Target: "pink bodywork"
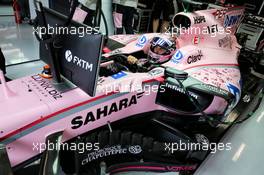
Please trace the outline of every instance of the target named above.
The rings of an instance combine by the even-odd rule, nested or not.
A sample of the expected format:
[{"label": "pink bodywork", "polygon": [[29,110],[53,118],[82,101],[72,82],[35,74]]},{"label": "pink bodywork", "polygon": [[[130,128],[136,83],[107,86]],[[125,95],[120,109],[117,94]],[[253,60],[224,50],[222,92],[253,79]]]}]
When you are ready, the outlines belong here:
[{"label": "pink bodywork", "polygon": [[[78,88],[62,93],[58,92],[51,84],[49,80],[44,79],[37,75],[21,78],[7,83],[10,95],[6,95],[6,88],[0,85],[0,143],[6,145],[8,153],[12,166],[16,166],[33,157],[40,153],[33,144],[44,143],[47,136],[58,131],[64,131],[64,141],[105,125],[109,122],[114,122],[133,115],[156,110],[168,110],[155,104],[156,92],[146,93],[139,97],[133,87],[150,84],[158,84],[159,78],[163,76],[164,70],[158,74],[154,75],[150,73],[134,73],[126,72],[127,75],[119,79],[114,79],[111,77],[101,77],[98,83],[96,97],[91,97]],[[177,37],[178,49],[182,55],[176,62],[172,60],[163,65],[188,72],[190,76],[203,82],[228,91],[227,83],[231,83],[240,90],[240,72],[238,66],[237,58],[240,48],[233,34],[230,34],[230,44],[227,48],[219,46],[219,39],[227,37],[226,33],[222,35],[218,34],[213,38],[206,34],[196,35],[184,35]],[[76,117],[81,115],[84,121],[87,113],[91,111],[95,113],[97,109],[107,106],[126,98],[130,100],[135,94],[136,102],[120,110],[81,127],[77,129],[72,128],[72,120]],[[124,48],[120,48],[118,53],[132,53],[144,49],[146,45],[140,46],[138,44],[142,36],[134,36],[113,36],[112,38],[123,43],[127,44]],[[216,24],[223,27],[224,19],[217,19],[215,15],[217,10],[206,10],[193,13],[181,13],[192,18],[196,16],[205,16],[206,22],[198,24],[193,24],[201,27]],[[206,112],[215,114],[223,112],[227,105],[227,102],[221,98],[216,97]],[[189,64],[188,58],[199,53],[201,50],[202,56],[200,60]],[[144,34],[148,41],[154,36],[161,34]],[[193,43],[193,39],[199,37],[199,42]],[[233,10],[234,13],[239,13],[238,10]]]}]

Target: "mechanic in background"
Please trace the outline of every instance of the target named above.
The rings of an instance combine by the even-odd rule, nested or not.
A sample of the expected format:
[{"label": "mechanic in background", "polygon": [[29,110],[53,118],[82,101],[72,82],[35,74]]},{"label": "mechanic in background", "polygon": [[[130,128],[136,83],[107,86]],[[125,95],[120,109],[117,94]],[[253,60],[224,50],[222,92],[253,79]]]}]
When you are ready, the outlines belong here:
[{"label": "mechanic in background", "polygon": [[93,26],[94,18],[95,18],[96,8],[97,0],[79,0],[79,1],[82,5],[81,9],[88,13],[83,23],[89,26]]},{"label": "mechanic in background", "polygon": [[26,21],[26,22],[30,20],[30,15],[29,4],[29,0],[18,0],[19,5],[21,9],[21,17],[22,21]]},{"label": "mechanic in background", "polygon": [[138,0],[113,0],[113,12],[114,24],[116,31],[115,33],[118,34],[123,34],[123,27],[125,30],[126,34],[134,34],[133,27],[134,14],[136,11],[137,6],[138,4]]},{"label": "mechanic in background", "polygon": [[169,21],[170,21],[172,16],[175,15],[175,5],[173,1],[174,0],[155,0],[154,8],[153,13],[153,32],[156,33],[157,33],[159,28],[160,18],[162,21],[161,28],[161,32],[164,33],[169,27]]}]

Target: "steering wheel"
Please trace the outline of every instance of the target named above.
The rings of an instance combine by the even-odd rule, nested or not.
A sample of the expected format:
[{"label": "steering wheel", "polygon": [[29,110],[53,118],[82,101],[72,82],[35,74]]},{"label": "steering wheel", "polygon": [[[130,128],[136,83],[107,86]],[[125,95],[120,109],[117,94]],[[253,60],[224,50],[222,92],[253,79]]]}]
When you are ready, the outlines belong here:
[{"label": "steering wheel", "polygon": [[118,64],[119,64],[123,66],[129,70],[129,71],[135,73],[136,71],[137,73],[140,68],[141,68],[140,65],[136,64],[137,63],[133,64],[129,63],[128,58],[128,56],[122,54],[118,55],[115,55],[109,58]]}]

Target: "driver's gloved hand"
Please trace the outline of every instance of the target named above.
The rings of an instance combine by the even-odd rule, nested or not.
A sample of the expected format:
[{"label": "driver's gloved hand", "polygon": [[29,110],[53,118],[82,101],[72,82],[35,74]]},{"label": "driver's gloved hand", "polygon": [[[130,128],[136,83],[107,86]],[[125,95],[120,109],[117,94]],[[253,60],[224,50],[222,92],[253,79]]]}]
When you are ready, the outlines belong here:
[{"label": "driver's gloved hand", "polygon": [[112,64],[111,64],[105,67],[101,67],[100,70],[100,76],[105,76],[105,77],[113,75],[119,73],[121,71],[127,71],[128,69],[128,68],[118,63],[114,63]]},{"label": "driver's gloved hand", "polygon": [[117,66],[122,70],[124,70],[129,71],[134,73],[138,71],[137,64],[136,64],[138,60],[137,58],[131,55],[128,56],[128,57],[124,55],[116,55],[116,57],[115,55],[113,59],[115,62],[116,66]]},{"label": "driver's gloved hand", "polygon": [[138,61],[139,60],[135,57],[131,55],[129,55],[127,59],[128,63],[132,65],[132,64],[136,64]]}]

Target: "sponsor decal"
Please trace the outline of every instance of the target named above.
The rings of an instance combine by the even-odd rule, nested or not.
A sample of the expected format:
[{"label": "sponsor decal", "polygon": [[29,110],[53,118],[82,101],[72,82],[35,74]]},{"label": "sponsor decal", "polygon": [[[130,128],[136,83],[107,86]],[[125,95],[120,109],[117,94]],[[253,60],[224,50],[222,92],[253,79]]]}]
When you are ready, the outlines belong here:
[{"label": "sponsor decal", "polygon": [[179,50],[177,50],[177,51],[173,56],[171,60],[173,63],[178,64],[181,60],[183,57],[183,55],[181,51]]},{"label": "sponsor decal", "polygon": [[230,83],[229,84],[228,82],[227,87],[231,94],[232,93],[235,97],[234,107],[238,102],[239,102],[241,94],[240,89],[234,85]]},{"label": "sponsor decal", "polygon": [[129,153],[134,154],[139,154],[143,151],[142,150],[141,146],[137,145],[133,146],[130,146],[128,149]]},{"label": "sponsor decal", "polygon": [[88,71],[92,72],[93,70],[93,64],[91,64],[84,60],[79,58],[79,57],[73,55],[71,51],[69,50],[68,49],[65,53],[65,58],[68,63],[72,63],[81,68]]},{"label": "sponsor decal", "polygon": [[62,98],[62,96],[60,92],[56,90],[53,86],[49,81],[50,80],[45,79],[38,75],[35,75],[30,77],[43,88],[50,96],[56,100],[60,98]]},{"label": "sponsor decal", "polygon": [[229,92],[228,94],[228,91],[226,91],[218,87],[207,84],[201,84],[203,87],[207,89],[216,93],[219,93],[223,95],[224,96],[228,96]]},{"label": "sponsor decal", "polygon": [[[165,87],[169,88],[178,92],[183,93],[181,94],[186,94],[185,90],[175,85],[169,84],[170,83],[165,83]],[[196,99],[197,101],[198,97],[196,94],[195,94],[189,91],[190,96]]]},{"label": "sponsor decal", "polygon": [[219,19],[224,17],[227,11],[227,9],[218,9],[217,11],[212,14],[214,15],[216,19]]},{"label": "sponsor decal", "polygon": [[198,24],[206,22],[206,20],[204,16],[196,16],[198,17],[194,17],[194,24]]},{"label": "sponsor decal", "polygon": [[101,118],[110,116],[112,114],[128,108],[137,104],[139,99],[144,96],[144,92],[142,92],[132,96],[131,98],[127,98],[123,99],[118,102],[114,102],[110,105],[107,105],[99,108],[93,111],[91,111],[87,112],[86,116],[78,116],[76,117],[71,121],[72,129],[77,129],[88,124],[101,119]]},{"label": "sponsor decal", "polygon": [[218,40],[219,47],[224,48],[231,48],[231,38],[228,34],[227,36],[223,38]]},{"label": "sponsor decal", "polygon": [[240,20],[240,18],[243,16],[241,14],[238,14],[234,15],[226,15],[224,21],[224,27],[226,28],[227,27],[231,27],[238,24]]},{"label": "sponsor decal", "polygon": [[200,50],[198,50],[198,54],[196,55],[192,55],[188,57],[187,62],[189,64],[195,63],[201,60],[203,56],[202,51]]},{"label": "sponsor decal", "polygon": [[116,79],[116,80],[124,77],[128,75],[126,73],[121,71],[121,72],[118,73],[111,76],[112,78]]},{"label": "sponsor decal", "polygon": [[105,78],[101,77],[98,79],[98,83],[96,84],[101,85],[105,82]]},{"label": "sponsor decal", "polygon": [[218,32],[219,30],[218,29],[218,25],[217,24],[213,24],[215,25],[207,26],[208,34],[213,34]]},{"label": "sponsor decal", "polygon": [[155,68],[157,69],[152,69],[152,70],[148,72],[151,76],[156,76],[162,74],[163,74],[164,70],[165,69],[159,68]]},{"label": "sponsor decal", "polygon": [[166,166],[166,169],[170,172],[174,172],[187,171],[191,171],[195,170],[197,166],[196,165],[190,166],[192,165],[185,166],[187,165],[180,165],[176,166]]},{"label": "sponsor decal", "polygon": [[210,143],[209,139],[204,135],[202,134],[195,134],[195,137],[198,143],[205,144],[209,145]]},{"label": "sponsor decal", "polygon": [[144,35],[142,35],[138,40],[137,44],[135,45],[138,47],[143,48],[147,42],[148,41],[146,36]]},{"label": "sponsor decal", "polygon": [[195,35],[192,42],[194,45],[198,45],[200,42],[200,37],[196,36]]},{"label": "sponsor decal", "polygon": [[143,151],[142,150],[141,146],[137,145],[126,146],[126,147],[120,145],[116,145],[114,146],[108,147],[101,149],[98,150],[87,154],[87,156],[86,154],[83,160],[82,158],[82,165],[84,165],[88,163],[98,159],[101,158],[115,155],[130,154],[135,154],[133,155],[139,154]]}]

